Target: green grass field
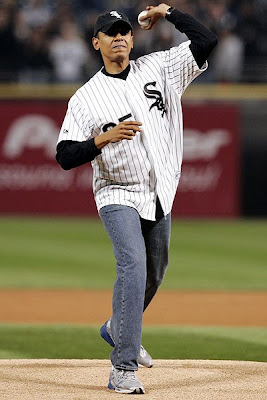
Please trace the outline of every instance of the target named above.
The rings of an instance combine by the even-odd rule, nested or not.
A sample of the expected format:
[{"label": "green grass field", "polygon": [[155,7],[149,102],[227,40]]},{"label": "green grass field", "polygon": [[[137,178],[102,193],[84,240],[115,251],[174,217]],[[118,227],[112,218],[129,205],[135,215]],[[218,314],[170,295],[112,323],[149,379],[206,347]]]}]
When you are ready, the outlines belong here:
[{"label": "green grass field", "polygon": [[[145,327],[143,331],[143,344],[155,359],[214,359],[260,361],[267,361],[267,329],[261,328],[196,327]],[[108,359],[112,348],[99,336],[99,327],[91,326],[45,325],[20,325],[0,324],[0,358],[7,359],[17,358],[86,359]]]},{"label": "green grass field", "polygon": [[[115,277],[114,258],[109,240],[99,220],[84,219],[20,218],[7,218],[0,218],[0,288],[111,288]],[[162,288],[167,289],[235,290],[262,291],[267,290],[267,221],[243,220],[208,221],[200,220],[175,220],[172,226],[170,265]],[[267,328],[194,327],[162,327],[144,328],[143,343],[155,358],[255,360],[253,361],[267,361]],[[91,326],[0,324],[0,358],[108,358],[110,349],[99,336],[98,331],[99,327]]]},{"label": "green grass field", "polygon": [[[115,277],[115,263],[110,242],[106,233],[99,220],[85,219],[1,218],[0,247],[0,287],[55,288],[111,288]],[[170,255],[170,265],[162,288],[167,289],[241,290],[267,290],[267,221],[212,221],[193,221],[175,220],[172,225],[172,231]]]}]

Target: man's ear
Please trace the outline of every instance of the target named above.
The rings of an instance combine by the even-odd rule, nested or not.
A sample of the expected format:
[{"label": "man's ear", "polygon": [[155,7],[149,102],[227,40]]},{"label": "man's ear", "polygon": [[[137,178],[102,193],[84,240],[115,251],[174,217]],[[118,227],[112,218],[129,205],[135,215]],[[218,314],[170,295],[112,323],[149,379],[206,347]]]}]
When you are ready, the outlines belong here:
[{"label": "man's ear", "polygon": [[95,50],[99,50],[100,49],[99,44],[99,39],[97,37],[93,37],[92,40],[92,44]]}]

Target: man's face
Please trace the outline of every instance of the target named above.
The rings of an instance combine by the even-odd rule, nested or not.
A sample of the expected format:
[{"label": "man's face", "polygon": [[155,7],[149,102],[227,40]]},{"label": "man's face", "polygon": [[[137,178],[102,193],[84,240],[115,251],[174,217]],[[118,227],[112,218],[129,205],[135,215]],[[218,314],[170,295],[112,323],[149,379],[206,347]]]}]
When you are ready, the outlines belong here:
[{"label": "man's face", "polygon": [[112,62],[121,62],[129,58],[129,55],[133,46],[133,37],[129,25],[123,22],[118,22],[113,24],[111,28],[105,33],[99,32],[97,36],[93,38],[93,45],[96,50],[100,50],[103,60],[107,59]]}]

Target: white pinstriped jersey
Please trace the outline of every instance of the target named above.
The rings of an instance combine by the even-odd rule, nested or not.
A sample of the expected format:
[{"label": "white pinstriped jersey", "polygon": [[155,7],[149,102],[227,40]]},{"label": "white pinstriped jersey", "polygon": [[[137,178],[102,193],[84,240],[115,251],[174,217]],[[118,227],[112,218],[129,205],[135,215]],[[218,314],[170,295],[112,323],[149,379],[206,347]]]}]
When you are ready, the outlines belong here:
[{"label": "white pinstriped jersey", "polygon": [[158,195],[165,216],[170,213],[180,177],[183,151],[183,127],[181,101],[182,94],[191,81],[207,68],[207,62],[200,70],[189,48],[191,41],[187,41],[166,51],[160,51],[141,57],[134,61],[130,61],[130,71],[126,80],[110,77],[99,71],[73,95],[69,102],[68,109],[60,131],[58,142],[65,140],[85,141],[95,137],[124,120],[134,120],[142,122],[141,133],[137,132],[133,140],[123,140],[117,143],[110,143],[103,148],[101,153],[92,162],[94,175],[93,188],[96,203],[98,210],[106,205],[113,204],[127,205],[136,209],[142,218],[155,221],[156,199]]}]

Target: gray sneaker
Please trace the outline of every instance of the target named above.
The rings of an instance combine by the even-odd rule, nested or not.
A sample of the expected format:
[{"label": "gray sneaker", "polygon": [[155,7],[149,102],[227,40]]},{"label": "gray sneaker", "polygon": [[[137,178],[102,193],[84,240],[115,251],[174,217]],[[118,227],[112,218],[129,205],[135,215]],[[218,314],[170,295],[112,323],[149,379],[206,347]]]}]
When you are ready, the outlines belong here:
[{"label": "gray sneaker", "polygon": [[[140,348],[140,353],[137,360],[138,364],[139,364],[145,367],[150,368],[153,366],[153,359],[145,349],[142,345]],[[102,338],[106,341],[113,347],[115,346],[114,341],[111,334],[111,327],[110,329],[111,320],[109,319],[100,329],[100,334]]]},{"label": "gray sneaker", "polygon": [[150,368],[153,366],[153,360],[149,353],[145,350],[145,348],[141,345],[140,349],[140,353],[137,360],[139,364],[145,367]]},{"label": "gray sneaker", "polygon": [[136,372],[132,371],[117,369],[113,366],[112,366],[110,374],[109,382],[108,387],[109,389],[114,390],[119,393],[130,394],[144,394],[145,390],[143,384],[136,378],[135,373]]}]

